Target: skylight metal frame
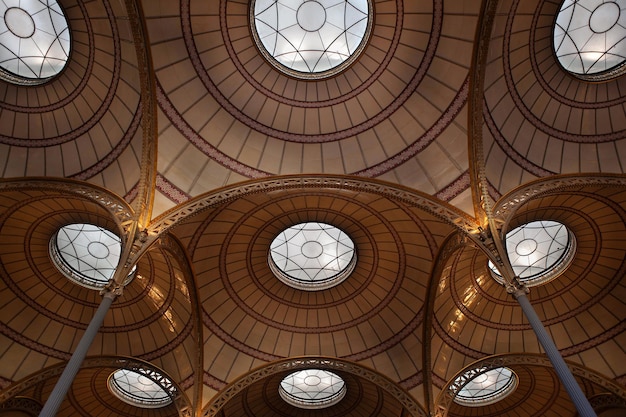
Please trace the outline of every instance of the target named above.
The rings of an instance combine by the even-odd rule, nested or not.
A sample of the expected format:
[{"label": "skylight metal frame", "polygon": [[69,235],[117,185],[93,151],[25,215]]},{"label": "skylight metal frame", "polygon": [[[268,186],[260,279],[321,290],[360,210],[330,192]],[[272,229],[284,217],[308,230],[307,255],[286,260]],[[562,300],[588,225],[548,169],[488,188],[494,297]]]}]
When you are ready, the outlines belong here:
[{"label": "skylight metal frame", "polygon": [[[339,228],[325,223],[317,222],[304,222],[290,227],[284,230],[276,236],[270,245],[268,257],[268,264],[275,276],[284,283],[294,288],[309,291],[323,290],[337,285],[347,278],[355,268],[357,257],[355,245],[351,238]],[[306,255],[306,245],[317,252]]]},{"label": "skylight metal frame", "polygon": [[[611,79],[623,74],[626,70],[626,0],[564,0],[561,4],[553,25],[552,42],[553,49],[558,62],[569,73],[581,79],[588,81],[602,81]],[[615,15],[616,9],[618,16],[615,23],[602,26],[598,24]]]},{"label": "skylight metal frame", "polygon": [[[9,82],[21,85],[37,85],[47,82],[62,72],[67,65],[71,52],[71,32],[68,20],[60,4],[54,0],[3,0],[0,4],[0,57],[0,77]],[[16,27],[23,27],[23,24],[10,29],[5,20],[8,13],[30,17],[33,27],[33,32],[29,35],[16,33]]]},{"label": "skylight metal frame", "polygon": [[[373,26],[373,2],[369,0],[252,0],[250,7],[249,17],[252,34],[259,51],[275,68],[291,76],[302,79],[320,79],[336,75],[352,64],[367,44]],[[305,4],[309,5],[318,4],[313,9],[323,8],[325,13],[324,24],[317,30],[308,30],[307,23],[298,21],[298,13]],[[343,16],[338,15],[343,12]]]}]

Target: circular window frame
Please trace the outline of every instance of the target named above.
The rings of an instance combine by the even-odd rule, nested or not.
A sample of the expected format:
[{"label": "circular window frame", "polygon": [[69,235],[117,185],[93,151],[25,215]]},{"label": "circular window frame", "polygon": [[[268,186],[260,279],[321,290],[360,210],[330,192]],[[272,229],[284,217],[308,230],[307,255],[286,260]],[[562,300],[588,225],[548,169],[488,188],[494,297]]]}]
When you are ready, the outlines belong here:
[{"label": "circular window frame", "polygon": [[[322,409],[330,407],[337,404],[346,396],[347,389],[345,381],[339,374],[324,369],[308,368],[290,373],[281,380],[278,390],[281,398],[290,405],[303,409]],[[298,385],[305,385],[312,386],[303,381],[310,377],[314,377],[319,380],[318,387],[326,379],[330,379],[330,383],[325,383],[325,389],[330,389],[334,391],[320,399],[308,398],[304,395],[297,394],[304,394],[305,390],[300,389],[298,393],[295,392]],[[301,383],[297,382],[296,379],[302,379]],[[292,393],[288,391],[287,387],[291,388]],[[323,390],[317,391],[318,396]],[[335,389],[338,385],[340,389]],[[320,378],[320,374],[324,375]]]},{"label": "circular window frame", "polygon": [[[507,367],[483,367],[485,366],[467,370],[456,377],[453,381],[449,388],[453,395],[453,401],[459,405],[469,407],[481,407],[497,403],[512,394],[517,388],[519,384],[519,376],[511,369]],[[509,373],[507,382],[501,387],[488,394],[479,396],[467,395],[462,394],[477,378],[492,373],[497,373],[496,380],[489,385],[479,388],[485,390],[498,383],[500,377],[504,372]]]},{"label": "circular window frame", "polygon": [[[122,245],[120,237],[108,229],[93,224],[85,223],[72,223],[63,226],[58,229],[49,240],[49,254],[52,262],[61,273],[73,283],[92,290],[101,290],[112,278],[116,269],[119,264],[120,256],[122,252]],[[109,241],[103,244],[108,247],[112,244],[119,244],[119,253],[116,266],[114,267],[109,263],[111,267],[106,269],[112,270],[110,276],[105,278],[100,279],[87,275],[73,267],[70,261],[66,259],[64,253],[59,247],[59,233],[67,228],[76,227],[82,228],[78,233],[82,233],[86,225],[88,229],[87,233],[102,233],[108,237]],[[136,264],[131,270],[123,284],[126,285],[131,282],[136,273]],[[84,262],[83,257],[75,256],[76,260],[85,263],[95,270],[97,266]],[[88,240],[89,243],[103,243],[103,242],[95,240]]]},{"label": "circular window frame", "polygon": [[[548,283],[562,274],[571,264],[576,254],[577,244],[574,233],[564,224],[553,220],[535,220],[523,224],[510,230],[506,235],[505,242],[505,247],[510,261],[511,257],[509,255],[511,252],[507,243],[509,234],[522,232],[525,227],[541,223],[545,230],[544,223],[552,223],[548,226],[552,227],[555,224],[566,229],[568,241],[567,247],[559,257],[549,266],[545,270],[529,275],[518,275],[519,281],[528,287],[536,286]],[[502,285],[506,284],[504,279],[493,262],[489,259],[487,266],[493,278]],[[544,259],[552,253],[549,253],[540,259]],[[515,272],[516,266],[512,263],[512,266]],[[530,266],[524,265],[520,267],[528,267]]]},{"label": "circular window frame", "polygon": [[[177,394],[177,389],[171,380],[160,371],[156,369],[151,369],[147,367],[135,367],[133,368],[120,368],[111,373],[107,379],[107,386],[112,395],[125,403],[139,408],[148,409],[154,409],[166,407],[174,402]],[[156,399],[152,397],[135,395],[124,388],[119,380],[119,373],[124,373],[123,377],[127,378],[130,373],[133,373],[132,378],[139,379],[140,377],[147,378],[152,384],[160,389],[163,394]],[[132,386],[127,380],[124,385]],[[138,387],[134,387],[137,391],[141,391]]]},{"label": "circular window frame", "polygon": [[358,45],[348,58],[347,58],[340,63],[326,70],[315,72],[300,71],[292,68],[282,63],[269,52],[260,37],[256,28],[256,14],[255,7],[258,0],[251,0],[248,15],[248,23],[254,42],[253,42],[259,52],[265,59],[271,65],[282,73],[296,79],[303,80],[320,80],[336,76],[353,65],[358,58],[369,43],[373,29],[374,23],[374,0],[365,0],[368,6],[367,23],[365,31]]},{"label": "circular window frame", "polygon": [[[609,68],[595,72],[579,72],[571,70],[562,63],[561,57],[566,55],[559,55],[560,45],[557,49],[557,31],[561,30],[566,37],[569,30],[569,23],[567,29],[558,24],[559,17],[566,2],[571,0],[562,0],[559,6],[552,25],[551,38],[551,45],[554,56],[560,68],[564,70],[568,74],[580,80],[591,82],[600,82],[612,80],[626,73],[626,57],[619,63]],[[620,42],[618,42],[609,48],[604,50],[600,55],[605,55],[612,48]],[[595,33],[599,33],[594,31],[589,26],[589,31]],[[576,4],[571,4],[567,7],[574,7]],[[574,41],[574,47],[578,48],[578,46]],[[606,33],[611,29],[608,29],[602,33]],[[594,63],[588,68],[593,68]],[[589,50],[585,53],[591,53]],[[587,39],[587,43],[591,39]],[[578,55],[580,58],[580,51]]]},{"label": "circular window frame", "polygon": [[[295,224],[283,230],[276,235],[270,244],[268,256],[268,265],[273,274],[283,283],[293,288],[306,291],[318,291],[328,289],[338,285],[348,278],[355,268],[357,260],[357,249],[351,237],[343,230],[331,224],[320,222],[312,221]],[[273,249],[278,239],[289,231],[295,232],[294,236],[301,233],[304,234],[305,225],[322,225],[319,230],[326,230],[323,226],[327,226],[337,231],[339,235],[347,238],[351,246],[352,256],[348,263],[339,271],[332,275],[320,280],[308,279],[303,279],[290,274],[279,267],[273,255],[277,251]],[[282,258],[289,259],[288,253],[286,255],[279,254]],[[283,239],[281,246],[289,241],[289,239]],[[334,262],[338,259],[340,255],[334,254]],[[299,266],[302,271],[304,268],[296,262],[290,261]],[[334,241],[338,243],[339,239]]]},{"label": "circular window frame", "polygon": [[[44,84],[58,77],[66,70],[71,59],[73,38],[69,20],[63,6],[56,0],[52,6],[48,5],[36,13],[43,13],[44,10],[49,11],[56,5],[59,11],[65,25],[58,33],[53,41],[45,48],[39,48],[39,44],[35,45],[39,49],[49,50],[58,40],[64,32],[67,32],[67,52],[61,67],[52,74],[42,77],[36,76],[34,73],[32,77],[23,74],[15,73],[0,64],[0,79],[13,84],[23,86],[36,86]],[[36,35],[37,29],[35,24],[34,33],[27,38],[29,39]],[[50,24],[55,30],[55,34],[57,28],[50,18]],[[65,52],[65,48],[61,45],[61,49]],[[8,10],[15,7],[8,7],[5,14]],[[2,46],[10,51],[12,49]],[[7,32],[13,32],[7,28]],[[21,6],[17,8],[24,10]],[[21,60],[21,56],[16,59]],[[40,72],[43,65],[41,63]],[[32,20],[32,14],[29,14]],[[17,37],[20,36],[13,34]],[[1,17],[4,19],[4,15]],[[41,58],[44,59],[43,55]]]}]

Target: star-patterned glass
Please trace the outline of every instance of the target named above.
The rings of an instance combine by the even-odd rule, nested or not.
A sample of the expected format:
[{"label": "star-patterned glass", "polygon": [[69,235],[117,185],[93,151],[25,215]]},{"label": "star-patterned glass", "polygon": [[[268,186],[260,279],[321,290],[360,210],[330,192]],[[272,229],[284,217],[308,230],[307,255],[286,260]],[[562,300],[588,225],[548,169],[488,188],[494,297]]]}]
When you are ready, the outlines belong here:
[{"label": "star-patterned glass", "polygon": [[517,386],[517,376],[511,369],[504,367],[492,368],[490,369],[482,367],[476,369],[472,369],[457,377],[451,387],[455,394],[454,400],[457,404],[472,407],[479,407],[494,403],[504,398],[513,392]]},{"label": "star-patterned glass", "polygon": [[5,80],[20,84],[38,84],[47,80],[61,72],[69,59],[71,42],[70,31],[66,17],[60,5],[55,0],[1,0],[0,5],[0,55],[0,74]]},{"label": "star-patterned glass", "polygon": [[364,47],[371,29],[371,0],[252,0],[250,18],[253,34],[259,48],[269,61],[280,70],[301,78],[320,78],[336,74],[351,63]]},{"label": "star-patterned glass", "polygon": [[564,0],[555,20],[553,35],[554,49],[559,62],[564,69],[584,79],[597,80],[612,78],[623,73],[626,56],[626,0]]},{"label": "star-patterned glass", "polygon": [[156,370],[144,368],[138,368],[136,369],[119,369],[110,375],[108,381],[108,385],[111,392],[121,400],[128,404],[143,408],[159,408],[170,404],[175,396],[176,389],[171,381],[166,377]]},{"label": "star-patterned glass", "polygon": [[[98,290],[103,288],[113,276],[118,265],[121,253],[121,239],[109,230],[90,224],[70,224],[60,228],[50,241],[50,254],[59,270],[72,281],[85,287]],[[134,277],[134,267],[127,279],[126,284]]]},{"label": "star-patterned glass", "polygon": [[352,271],[356,262],[355,245],[348,235],[338,228],[328,224],[316,222],[307,222],[292,226],[280,233],[270,244],[269,259],[270,268],[279,279],[288,285],[303,290],[317,290],[329,288],[342,282]]},{"label": "star-patterned glass", "polygon": [[[555,221],[535,221],[519,226],[506,234],[506,246],[509,260],[516,276],[527,286],[534,286],[545,283],[557,277],[567,268],[573,259],[576,247],[575,238],[565,225]],[[496,280],[503,282],[500,272],[490,260],[488,264]]]},{"label": "star-patterned glass", "polygon": [[283,379],[280,384],[279,391],[280,396],[287,402],[299,408],[316,409],[329,407],[336,404],[345,396],[346,388],[344,380],[338,375],[332,372],[320,369],[304,369],[290,374]]}]

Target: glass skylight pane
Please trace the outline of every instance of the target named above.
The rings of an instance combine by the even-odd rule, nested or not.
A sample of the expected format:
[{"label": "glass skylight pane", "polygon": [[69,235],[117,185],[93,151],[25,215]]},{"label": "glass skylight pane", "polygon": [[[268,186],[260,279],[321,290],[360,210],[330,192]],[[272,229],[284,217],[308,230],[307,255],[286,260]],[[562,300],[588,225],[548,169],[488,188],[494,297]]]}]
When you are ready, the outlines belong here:
[{"label": "glass skylight pane", "polygon": [[[63,227],[54,235],[50,242],[50,254],[55,264],[64,275],[77,284],[93,289],[102,289],[114,275],[121,255],[121,241],[119,237],[107,230],[91,224],[71,224]],[[126,283],[130,282],[134,275],[134,269],[130,273]]]},{"label": "glass skylight pane", "polygon": [[514,372],[505,367],[488,369],[484,368],[472,369],[466,372],[457,378],[451,388],[455,391],[454,401],[461,405],[472,407],[482,406],[494,403],[504,398],[513,392],[517,385],[517,378]]},{"label": "glass skylight pane", "polygon": [[352,0],[348,1],[326,0],[253,0],[251,7],[252,30],[259,47],[276,67],[293,75],[316,78],[333,74],[351,62],[351,58],[356,56],[366,41],[371,24],[371,7],[370,0]]},{"label": "glass skylight pane", "polygon": [[325,289],[338,284],[346,278],[353,270],[356,260],[354,244],[350,238],[342,231],[334,226],[323,223],[308,222],[295,225],[281,232],[271,243],[269,258],[270,267],[277,277],[287,284],[298,289],[311,290]]},{"label": "glass skylight pane", "polygon": [[143,408],[157,408],[165,406],[171,403],[176,390],[172,382],[166,377],[154,370],[140,368],[135,370],[127,369],[119,369],[110,375],[108,382],[109,389],[116,397],[125,402],[132,405]]},{"label": "glass skylight pane", "polygon": [[623,71],[613,72],[626,62],[626,0],[605,1],[591,0],[564,0],[555,22],[553,42],[555,52],[561,66],[571,73],[581,76],[595,76],[591,79],[603,79],[603,73],[609,78],[619,75]]},{"label": "glass skylight pane", "polygon": [[58,74],[64,67],[68,59],[70,48],[70,34],[67,20],[56,0],[28,0],[10,1],[6,0],[0,2],[0,14],[3,16],[0,29],[0,67],[5,71],[4,78],[11,82],[30,81],[43,81]]},{"label": "glass skylight pane", "polygon": [[346,391],[345,383],[343,379],[335,373],[319,369],[305,369],[290,374],[282,380],[279,388],[279,392],[282,398],[290,404],[300,408],[311,408],[316,409],[325,408],[333,405],[340,401],[345,395]]},{"label": "glass skylight pane", "polygon": [[[576,246],[574,236],[563,224],[553,221],[535,221],[523,225],[507,233],[506,238],[506,246],[509,260],[515,274],[528,286],[534,286],[545,283],[555,278],[571,263]],[[488,265],[492,271],[495,279],[503,283],[501,275],[494,264],[489,260]]]}]

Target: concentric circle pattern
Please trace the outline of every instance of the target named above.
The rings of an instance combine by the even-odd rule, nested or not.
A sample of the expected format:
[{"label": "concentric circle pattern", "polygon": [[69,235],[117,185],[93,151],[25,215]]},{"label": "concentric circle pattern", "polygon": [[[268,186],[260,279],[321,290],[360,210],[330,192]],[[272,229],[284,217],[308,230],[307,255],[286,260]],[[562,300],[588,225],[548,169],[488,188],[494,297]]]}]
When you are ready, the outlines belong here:
[{"label": "concentric circle pattern", "polygon": [[[578,414],[511,290],[511,277],[497,277],[488,263],[511,259],[530,303],[598,416],[623,416],[626,409],[626,80],[622,54],[623,0],[179,0],[57,0],[68,28],[45,26],[54,54],[65,39],[71,49],[60,72],[40,79],[17,74],[21,62],[0,77],[0,415],[38,415],[84,335],[94,338],[57,415],[104,417],[311,417],[427,417],[572,416]],[[0,34],[18,48],[38,38],[39,15],[27,6],[53,12],[53,1],[5,0],[0,5]],[[122,379],[130,398],[172,402],[144,409],[115,395],[106,385],[116,370],[156,370],[170,382],[162,385],[143,375]],[[344,397],[330,406],[314,409],[284,400],[280,382],[291,375],[288,385],[306,399],[318,399],[320,393]],[[503,389],[515,374],[517,385],[495,402],[459,404],[453,396],[490,397],[489,388]],[[94,225],[93,233],[114,240],[82,239],[84,225]],[[108,309],[96,332],[89,324],[100,307]],[[322,369],[343,379],[343,389],[326,382]],[[78,285],[66,276],[86,273]],[[492,382],[488,370],[501,369]],[[120,283],[135,268],[134,279]]]}]

